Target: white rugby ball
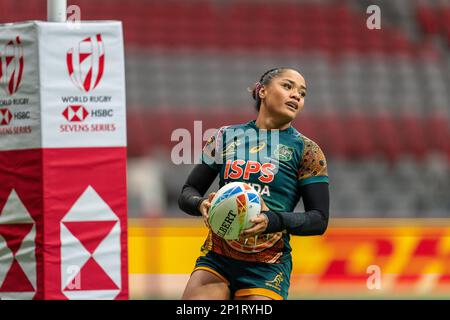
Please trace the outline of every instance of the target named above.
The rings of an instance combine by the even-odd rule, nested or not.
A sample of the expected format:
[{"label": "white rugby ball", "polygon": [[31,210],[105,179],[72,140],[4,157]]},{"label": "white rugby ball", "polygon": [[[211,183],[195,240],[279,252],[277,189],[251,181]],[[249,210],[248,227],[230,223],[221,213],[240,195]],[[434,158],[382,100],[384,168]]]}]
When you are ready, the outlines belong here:
[{"label": "white rugby ball", "polygon": [[248,184],[241,182],[233,182],[227,184],[220,188],[212,200],[209,212],[209,223],[213,232],[217,235],[227,240],[237,240],[242,231],[252,226],[250,219],[260,214],[261,206],[259,196],[256,190]]}]

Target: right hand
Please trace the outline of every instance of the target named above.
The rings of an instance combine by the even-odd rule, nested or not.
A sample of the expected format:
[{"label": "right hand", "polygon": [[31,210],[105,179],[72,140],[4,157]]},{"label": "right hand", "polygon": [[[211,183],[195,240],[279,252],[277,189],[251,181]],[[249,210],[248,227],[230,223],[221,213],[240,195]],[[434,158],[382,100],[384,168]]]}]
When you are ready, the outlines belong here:
[{"label": "right hand", "polygon": [[211,206],[211,202],[214,197],[216,193],[214,192],[213,192],[208,195],[208,199],[203,200],[199,205],[199,210],[201,213],[203,217],[204,221],[206,227],[210,228],[209,221],[208,223],[209,214],[208,214],[210,206]]}]

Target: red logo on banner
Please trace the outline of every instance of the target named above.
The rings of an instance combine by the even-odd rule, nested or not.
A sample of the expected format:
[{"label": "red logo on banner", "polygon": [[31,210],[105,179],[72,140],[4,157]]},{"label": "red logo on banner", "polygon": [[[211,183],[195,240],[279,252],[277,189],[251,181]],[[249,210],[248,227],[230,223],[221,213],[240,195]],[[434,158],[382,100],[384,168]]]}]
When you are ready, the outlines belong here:
[{"label": "red logo on banner", "polygon": [[68,72],[71,79],[74,84],[83,91],[88,92],[95,89],[98,85],[102,78],[104,70],[105,58],[105,52],[101,34],[97,34],[96,36],[92,36],[85,39],[80,42],[77,47],[72,48],[68,51],[66,56]]},{"label": "red logo on banner", "polygon": [[0,109],[0,126],[7,125],[10,123],[13,117],[11,112],[7,109]]},{"label": "red logo on banner", "polygon": [[0,53],[0,84],[9,95],[12,95],[17,92],[21,83],[23,73],[24,65],[23,49],[21,45],[20,37],[18,35],[15,40],[9,41]]},{"label": "red logo on banner", "polygon": [[69,211],[61,221],[61,288],[64,295],[70,299],[80,298],[104,298],[113,299],[119,294],[122,284],[120,267],[121,263],[120,251],[116,250],[120,244],[120,220],[110,207],[90,185],[71,207]]},{"label": "red logo on banner", "polygon": [[0,212],[0,248],[3,248],[2,258],[0,260],[0,292],[17,293],[24,293],[28,292],[32,295],[24,295],[21,297],[33,297],[36,285],[35,266],[35,232],[34,221],[18,196],[14,189],[12,190],[3,208]]},{"label": "red logo on banner", "polygon": [[72,105],[67,107],[66,107],[62,114],[69,122],[81,122],[85,120],[89,113],[84,106],[80,105]]},{"label": "red logo on banner", "polygon": [[11,251],[12,263],[9,270],[0,287],[0,292],[13,292],[34,291],[33,287],[16,258],[17,253],[24,239],[30,232],[33,226],[32,222],[24,224],[14,224],[0,225],[0,236],[4,238],[6,243],[6,247]]},{"label": "red logo on banner", "polygon": [[106,238],[118,221],[80,221],[76,222],[64,222],[65,226],[75,238],[79,241],[89,254],[89,257],[75,277],[80,279],[79,286],[70,283],[63,291],[78,290],[118,290],[119,288],[114,282],[95,258],[95,254],[101,242]]}]

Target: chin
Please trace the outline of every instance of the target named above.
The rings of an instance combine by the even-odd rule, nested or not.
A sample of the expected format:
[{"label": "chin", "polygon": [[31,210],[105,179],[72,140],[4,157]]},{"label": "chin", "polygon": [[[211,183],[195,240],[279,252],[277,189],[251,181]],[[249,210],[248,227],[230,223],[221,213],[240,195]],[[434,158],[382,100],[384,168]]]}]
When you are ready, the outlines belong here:
[{"label": "chin", "polygon": [[275,118],[278,123],[282,124],[286,124],[291,122],[295,119],[298,114],[299,111],[295,112],[292,111],[287,109],[282,108],[278,109],[273,109],[269,111],[269,116]]},{"label": "chin", "polygon": [[281,112],[277,115],[279,119],[286,123],[293,121],[296,117],[298,113],[294,113],[288,110],[287,111]]}]

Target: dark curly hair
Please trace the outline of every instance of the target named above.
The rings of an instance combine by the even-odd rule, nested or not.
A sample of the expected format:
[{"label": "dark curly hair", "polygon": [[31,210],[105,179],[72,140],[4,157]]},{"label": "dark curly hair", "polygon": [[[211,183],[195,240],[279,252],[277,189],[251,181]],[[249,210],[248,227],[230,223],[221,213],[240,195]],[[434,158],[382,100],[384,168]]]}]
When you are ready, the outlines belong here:
[{"label": "dark curly hair", "polygon": [[260,90],[262,86],[267,85],[276,77],[281,73],[289,69],[291,69],[290,68],[280,67],[278,68],[274,68],[267,71],[262,75],[257,83],[255,83],[253,87],[248,90],[252,93],[252,96],[255,101],[255,107],[258,112],[259,112],[261,103],[261,100],[259,96],[259,90]]}]

